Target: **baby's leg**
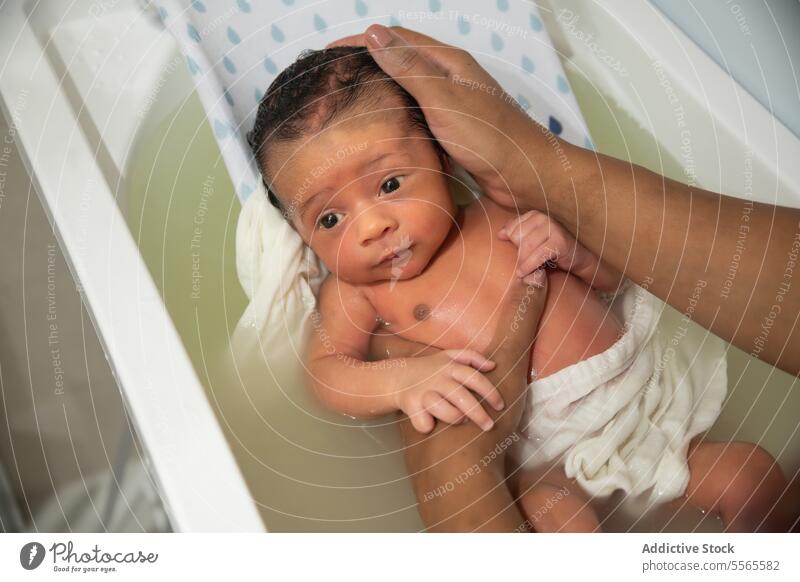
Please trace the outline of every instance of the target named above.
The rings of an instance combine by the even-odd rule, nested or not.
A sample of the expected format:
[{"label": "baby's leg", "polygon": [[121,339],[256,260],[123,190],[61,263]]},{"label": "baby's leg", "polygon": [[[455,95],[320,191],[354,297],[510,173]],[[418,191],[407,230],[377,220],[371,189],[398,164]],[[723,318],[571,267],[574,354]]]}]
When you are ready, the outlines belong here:
[{"label": "baby's leg", "polygon": [[799,509],[796,487],[790,488],[779,466],[768,452],[755,444],[743,442],[715,442],[695,440],[690,447],[688,460],[690,477],[686,492],[689,502],[703,510],[719,512],[727,531],[738,532],[773,531],[788,531],[796,519]]},{"label": "baby's leg", "polygon": [[586,495],[575,481],[566,477],[561,466],[545,471],[533,471],[517,472],[516,477],[509,479],[509,486],[526,521],[538,533],[562,532],[590,532],[601,531],[598,519]]}]

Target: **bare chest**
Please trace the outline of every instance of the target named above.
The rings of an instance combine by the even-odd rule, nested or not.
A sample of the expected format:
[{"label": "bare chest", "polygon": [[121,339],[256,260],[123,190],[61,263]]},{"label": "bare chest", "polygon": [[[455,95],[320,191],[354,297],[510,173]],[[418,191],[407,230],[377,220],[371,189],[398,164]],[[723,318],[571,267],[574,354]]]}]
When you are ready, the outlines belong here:
[{"label": "bare chest", "polygon": [[421,274],[409,280],[385,282],[371,288],[370,295],[384,328],[405,338],[444,349],[471,347],[479,351],[489,345],[499,316],[499,309],[511,283],[516,279],[517,248],[509,242],[498,239],[496,235],[511,215],[496,207],[487,210],[476,203],[465,210],[464,220],[460,230],[453,232],[440,251]]}]

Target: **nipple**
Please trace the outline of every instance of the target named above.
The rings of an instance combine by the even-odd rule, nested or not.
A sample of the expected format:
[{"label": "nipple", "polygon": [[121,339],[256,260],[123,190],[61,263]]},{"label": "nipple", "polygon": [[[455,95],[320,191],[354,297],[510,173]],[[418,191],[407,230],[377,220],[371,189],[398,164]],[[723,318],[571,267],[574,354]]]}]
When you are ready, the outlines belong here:
[{"label": "nipple", "polygon": [[431,310],[429,306],[425,304],[419,304],[413,309],[414,316],[418,321],[422,321],[427,318],[431,314]]}]

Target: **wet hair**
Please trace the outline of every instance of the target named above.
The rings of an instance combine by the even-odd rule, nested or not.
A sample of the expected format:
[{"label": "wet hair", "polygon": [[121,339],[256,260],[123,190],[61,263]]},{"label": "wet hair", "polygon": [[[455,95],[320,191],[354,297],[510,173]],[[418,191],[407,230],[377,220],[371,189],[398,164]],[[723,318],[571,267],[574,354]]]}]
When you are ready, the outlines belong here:
[{"label": "wet hair", "polygon": [[287,212],[281,201],[270,186],[265,156],[269,155],[269,145],[292,141],[309,134],[321,131],[340,115],[371,102],[376,102],[387,95],[395,95],[406,110],[409,129],[420,131],[430,139],[440,159],[444,160],[445,153],[430,131],[422,110],[415,99],[380,68],[365,47],[346,46],[320,50],[306,50],[274,79],[259,105],[253,129],[246,134],[247,141],[254,156],[270,201],[288,219]]}]

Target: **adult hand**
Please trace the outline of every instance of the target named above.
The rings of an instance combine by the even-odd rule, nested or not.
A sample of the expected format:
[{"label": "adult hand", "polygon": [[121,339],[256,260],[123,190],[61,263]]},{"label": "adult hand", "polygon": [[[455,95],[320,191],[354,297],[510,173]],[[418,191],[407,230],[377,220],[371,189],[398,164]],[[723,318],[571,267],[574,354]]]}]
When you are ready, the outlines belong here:
[{"label": "adult hand", "polygon": [[[546,207],[545,193],[567,182],[555,169],[561,167],[553,144],[559,144],[563,152],[573,147],[557,137],[531,119],[499,84],[468,52],[440,42],[423,34],[400,27],[387,28],[380,25],[371,25],[364,33],[339,39],[327,46],[366,46],[379,66],[414,97],[422,108],[431,131],[452,158],[473,175],[485,194],[501,205],[524,210]],[[546,170],[541,174],[537,173],[536,167]],[[545,133],[550,143],[545,143]]]},{"label": "adult hand", "polygon": [[[631,163],[572,145],[548,133],[493,90],[498,84],[467,53],[410,30],[373,25],[362,35],[341,39],[337,44],[365,44],[381,68],[417,99],[434,134],[455,160],[476,177],[487,195],[505,206],[513,207],[512,192],[520,210],[545,210],[593,254],[682,313],[692,312],[693,319],[725,340],[794,375],[800,376],[800,327],[795,324],[800,307],[800,286],[787,283],[796,264],[800,209],[777,207],[719,194],[673,180]],[[698,301],[697,289],[708,289]],[[769,322],[769,338],[764,334],[765,322]],[[560,163],[564,155],[570,164]]]}]

